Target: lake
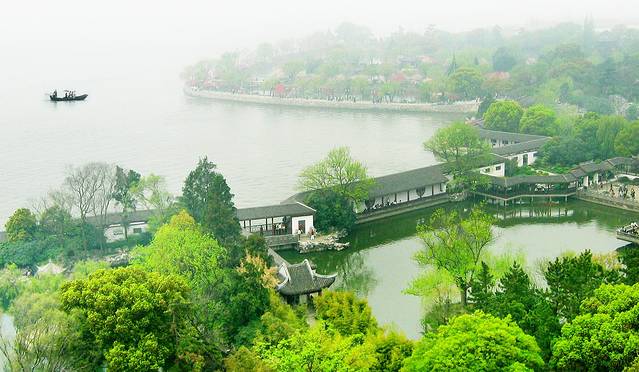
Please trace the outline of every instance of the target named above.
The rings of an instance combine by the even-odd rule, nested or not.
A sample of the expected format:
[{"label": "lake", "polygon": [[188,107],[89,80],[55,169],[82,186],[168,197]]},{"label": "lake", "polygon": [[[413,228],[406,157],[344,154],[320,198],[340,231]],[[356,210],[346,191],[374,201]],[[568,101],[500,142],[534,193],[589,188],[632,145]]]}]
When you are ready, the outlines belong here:
[{"label": "lake", "polygon": [[[420,272],[412,257],[423,245],[415,233],[417,224],[427,219],[434,209],[427,208],[420,211],[359,226],[348,236],[350,246],[347,250],[301,254],[291,251],[279,252],[290,262],[299,262],[307,258],[316,264],[320,273],[339,273],[333,288],[351,290],[359,295],[367,297],[374,314],[382,324],[394,324],[412,338],[419,338],[421,330],[420,321],[424,312],[420,298],[402,293]],[[607,253],[628,244],[615,238],[615,228],[637,219],[638,214],[578,201],[571,201],[554,207],[491,208],[487,209],[499,219],[494,232],[497,238],[490,248],[493,253],[520,252],[524,254],[529,272],[537,275],[537,263],[545,259],[551,259],[565,252],[579,252],[589,248],[593,253]],[[471,203],[446,204],[446,209],[455,208],[467,211]]]},{"label": "lake", "polygon": [[[366,163],[372,175],[381,175],[429,165],[435,163],[433,156],[424,150],[422,144],[438,129],[461,116],[342,111],[324,111],[316,109],[297,109],[213,101],[183,96],[177,70],[171,78],[154,80],[146,74],[135,77],[125,74],[63,85],[60,80],[21,87],[11,94],[0,93],[0,99],[7,102],[0,117],[0,221],[2,225],[16,208],[32,206],[32,202],[63,182],[66,167],[93,161],[109,162],[147,174],[151,172],[165,176],[172,192],[179,193],[185,176],[196,166],[198,158],[205,155],[216,164],[227,179],[239,208],[277,203],[296,192],[297,177],[302,168],[323,158],[331,148],[348,145],[354,157]],[[50,102],[44,92],[57,86],[59,91],[69,85],[78,87],[77,94],[88,92],[89,96],[85,102]],[[153,74],[167,73],[152,69]]]}]

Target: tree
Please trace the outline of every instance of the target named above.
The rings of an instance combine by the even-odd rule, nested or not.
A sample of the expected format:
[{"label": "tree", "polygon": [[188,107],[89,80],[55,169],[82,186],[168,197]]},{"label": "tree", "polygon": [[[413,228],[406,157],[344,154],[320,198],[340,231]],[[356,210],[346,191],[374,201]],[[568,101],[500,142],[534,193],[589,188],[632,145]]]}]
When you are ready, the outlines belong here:
[{"label": "tree", "polygon": [[[491,96],[493,95],[487,95],[482,99],[480,104],[478,108],[477,117],[482,118],[483,118],[485,114],[489,108],[495,101],[495,99]],[[429,91],[429,95],[430,97],[430,93]]]},{"label": "tree", "polygon": [[636,121],[623,127],[619,132],[615,139],[614,146],[615,152],[620,156],[630,157],[639,154],[639,121]]},{"label": "tree", "polygon": [[543,105],[534,105],[525,110],[520,121],[519,131],[522,133],[550,136],[555,135],[557,128],[557,121],[556,116],[553,110]]},{"label": "tree", "polygon": [[438,160],[445,162],[451,173],[460,184],[464,184],[470,187],[474,187],[482,181],[481,177],[476,170],[487,163],[491,157],[490,152],[490,145],[479,136],[479,132],[476,128],[461,122],[456,122],[449,126],[438,130],[434,136],[424,143],[425,150],[432,152]]},{"label": "tree", "polygon": [[175,210],[175,197],[168,191],[165,178],[154,174],[149,174],[148,176],[142,177],[140,179],[132,190],[135,196],[135,200],[139,202],[144,208],[153,212],[153,215],[150,222],[153,232],[162,225],[167,222]]},{"label": "tree", "polygon": [[51,236],[57,238],[61,246],[64,244],[68,236],[73,234],[77,227],[77,225],[68,211],[57,205],[53,205],[43,211],[40,217],[40,229],[43,236]]},{"label": "tree", "polygon": [[526,334],[534,336],[538,344],[541,348],[544,359],[549,359],[551,352],[551,342],[560,333],[560,324],[558,319],[541,291],[534,286],[528,275],[519,264],[514,263],[509,270],[499,281],[498,287],[493,296],[485,302],[484,311],[499,317],[511,316],[513,320]]},{"label": "tree", "polygon": [[628,124],[627,120],[620,116],[605,116],[600,119],[596,134],[596,139],[599,146],[601,159],[607,159],[616,156],[615,147],[615,142],[618,135]]},{"label": "tree", "polygon": [[356,215],[351,201],[334,191],[316,191],[311,193],[305,200],[306,204],[316,210],[314,227],[320,231],[343,230],[349,231],[354,225],[356,220]]},{"label": "tree", "polygon": [[411,357],[405,360],[403,370],[409,371],[481,370],[533,370],[540,369],[545,365],[540,355],[540,350],[532,336],[527,335],[508,317],[501,319],[479,311],[472,314],[462,315],[453,319],[450,324],[438,328],[436,333],[427,335],[418,342]]},{"label": "tree", "polygon": [[386,332],[377,332],[377,334],[369,337],[367,341],[373,344],[375,352],[374,356],[376,360],[370,370],[377,372],[387,372],[385,371],[397,372],[401,370],[405,359],[411,356],[414,346],[412,341],[407,339],[404,335],[393,331]]},{"label": "tree", "polygon": [[195,170],[190,172],[183,186],[181,202],[187,210],[203,228],[206,232],[210,233],[224,246],[234,245],[239,239],[241,230],[239,222],[236,216],[236,209],[233,202],[233,195],[224,177],[215,170],[217,166],[205,157],[200,159]]},{"label": "tree", "polygon": [[136,210],[136,197],[135,190],[141,178],[140,174],[132,170],[125,171],[122,167],[116,166],[115,177],[115,183],[112,195],[113,199],[115,200],[122,210],[121,215],[121,220],[124,231],[125,240],[128,240],[128,217],[130,212]]},{"label": "tree", "polygon": [[60,310],[59,303],[57,296],[47,293],[25,293],[16,299],[11,308],[16,330],[15,336],[11,339],[6,339],[0,334],[0,351],[8,363],[4,367],[14,371],[41,371],[80,370],[87,368],[86,363],[75,355],[74,350],[80,341],[80,337],[77,319]]},{"label": "tree", "polygon": [[180,336],[188,332],[189,327],[186,321],[189,289],[187,283],[179,276],[148,273],[138,268],[129,267],[110,270],[98,270],[85,279],[73,280],[64,284],[61,290],[61,307],[68,313],[78,314],[84,350],[77,350],[84,353],[84,360],[91,361],[95,368],[105,361],[109,369],[136,371],[145,371],[168,367],[174,364],[180,352]]},{"label": "tree", "polygon": [[274,346],[258,343],[255,348],[262,361],[266,363],[269,368],[276,371],[293,371],[297,372],[308,371],[335,371],[370,370],[376,361],[374,348],[371,343],[362,342],[362,335],[346,336],[320,322],[319,322],[307,331],[297,332],[287,339]]},{"label": "tree", "polygon": [[446,212],[442,209],[435,210],[428,223],[417,226],[418,234],[424,244],[424,248],[415,255],[415,259],[419,265],[425,268],[433,266],[446,271],[451,275],[460,292],[462,305],[466,308],[468,291],[475,278],[475,274],[481,270],[481,261],[487,254],[486,248],[494,239],[492,228],[493,218],[478,207],[474,207],[466,219],[461,217],[456,211]]},{"label": "tree", "polygon": [[492,130],[511,132],[519,132],[519,124],[524,111],[522,107],[516,101],[508,100],[497,101],[490,105],[483,117],[485,127]]},{"label": "tree", "polygon": [[[93,177],[95,177],[97,184],[97,188],[91,202],[91,209],[94,216],[97,220],[97,224],[100,229],[104,229],[107,224],[107,216],[110,210],[111,204],[114,199],[114,193],[116,189],[117,181],[115,168],[111,165],[104,163],[93,163],[91,168]],[[100,240],[100,244],[102,244],[102,240]]]},{"label": "tree", "polygon": [[463,67],[456,70],[449,78],[453,92],[459,95],[464,99],[474,99],[482,96],[482,90],[483,78],[479,71],[475,70],[475,69]]},{"label": "tree", "polygon": [[619,254],[619,259],[623,265],[621,271],[623,275],[623,280],[625,284],[632,285],[639,282],[639,252],[634,245],[623,247],[618,250]]},{"label": "tree", "polygon": [[316,310],[316,318],[323,321],[330,326],[334,328],[343,335],[366,334],[377,330],[377,323],[366,300],[359,299],[351,292],[343,292],[327,291],[315,299],[314,303]]},{"label": "tree", "polygon": [[614,272],[606,272],[602,266],[593,262],[591,252],[587,250],[575,257],[568,257],[556,258],[554,262],[550,262],[544,274],[548,286],[547,295],[553,310],[561,319],[569,321],[575,317],[579,312],[579,307],[582,301],[591,296],[596,288],[605,283],[615,281],[617,278]]},{"label": "tree", "polygon": [[226,350],[243,327],[260,317],[269,306],[269,294],[265,287],[272,285],[264,282],[266,266],[262,261],[248,258],[242,261],[239,268],[229,268],[222,265],[226,260],[227,251],[212,237],[204,232],[191,216],[183,211],[173,217],[169,223],[161,227],[156,233],[152,242],[147,247],[136,247],[134,254],[136,263],[149,270],[166,275],[178,275],[186,280],[191,290],[192,309],[189,318],[196,334],[195,337],[202,349],[197,352],[204,357],[205,368],[216,369],[221,362],[221,350]]},{"label": "tree", "polygon": [[9,218],[5,225],[7,236],[7,241],[12,242],[29,241],[34,239],[38,228],[37,224],[36,217],[28,208],[19,208]]},{"label": "tree", "polygon": [[580,313],[576,318],[562,327],[561,337],[557,339],[553,346],[553,356],[551,362],[553,368],[560,371],[589,370],[593,371],[616,370],[632,370],[631,366],[636,366],[639,359],[639,283],[632,286],[621,285],[603,285],[594,291],[593,296],[583,301]]},{"label": "tree", "polygon": [[542,146],[539,156],[545,164],[569,167],[573,166],[582,162],[592,160],[594,157],[592,150],[577,137],[567,136],[562,137],[554,137]]},{"label": "tree", "polygon": [[69,167],[64,182],[72,203],[73,207],[77,212],[80,218],[81,224],[81,233],[83,244],[85,251],[88,249],[89,237],[86,230],[88,213],[96,211],[96,199],[101,190],[104,186],[103,181],[104,181],[103,172],[105,165],[102,163],[89,163],[79,167]]},{"label": "tree", "polygon": [[353,159],[347,147],[339,147],[330,151],[325,159],[304,169],[299,176],[299,188],[303,191],[324,191],[331,190],[353,202],[365,200],[368,196],[368,192],[373,184],[373,180],[368,177],[366,167],[360,162]]},{"label": "tree", "polygon": [[492,57],[493,65],[493,71],[502,71],[506,72],[511,70],[516,64],[517,60],[510,50],[504,47],[499,47],[495,52]]}]

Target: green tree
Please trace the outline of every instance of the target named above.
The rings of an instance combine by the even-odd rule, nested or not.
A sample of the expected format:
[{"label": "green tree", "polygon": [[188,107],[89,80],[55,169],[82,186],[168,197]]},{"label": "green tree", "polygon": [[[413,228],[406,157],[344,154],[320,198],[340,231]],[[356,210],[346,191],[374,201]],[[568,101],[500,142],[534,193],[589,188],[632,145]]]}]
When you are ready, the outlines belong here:
[{"label": "green tree", "polygon": [[452,277],[460,292],[462,305],[466,308],[468,291],[475,278],[476,274],[481,270],[481,263],[487,253],[487,247],[494,239],[492,228],[493,218],[478,207],[474,207],[466,218],[462,218],[456,211],[446,212],[442,209],[435,210],[427,224],[419,225],[417,229],[419,235],[425,246],[414,256],[417,263],[428,270],[432,266],[447,271]]},{"label": "green tree", "polygon": [[511,316],[512,320],[527,334],[535,337],[538,344],[541,348],[544,359],[549,359],[551,352],[551,342],[560,333],[560,323],[554,312],[541,291],[534,286],[528,275],[519,264],[514,263],[507,273],[500,279],[499,284],[494,296],[488,302],[485,311],[499,317]]},{"label": "green tree", "polygon": [[458,183],[473,187],[482,182],[482,178],[475,170],[484,165],[490,160],[490,145],[479,136],[479,132],[476,128],[461,122],[456,122],[449,126],[438,130],[433,137],[424,143],[425,150],[432,152],[438,160],[443,161],[450,170]]},{"label": "green tree", "polygon": [[593,371],[632,370],[631,365],[636,367],[639,357],[639,283],[632,286],[622,285],[603,285],[594,291],[593,296],[583,301],[580,313],[576,318],[562,327],[561,337],[557,339],[553,346],[553,356],[551,362],[552,367],[560,371],[588,370]]},{"label": "green tree", "polygon": [[368,196],[368,193],[373,184],[373,180],[368,176],[366,167],[360,162],[353,159],[347,147],[339,147],[330,151],[326,158],[319,162],[304,169],[299,176],[299,188],[303,191],[308,191],[331,190],[353,202],[365,200]]},{"label": "green tree", "polygon": [[619,132],[615,139],[614,146],[615,151],[618,155],[622,156],[629,157],[639,154],[639,121],[636,121],[623,127]]},{"label": "green tree", "polygon": [[504,47],[499,47],[492,56],[493,68],[494,71],[509,71],[517,64],[517,60],[514,55],[509,49]]},{"label": "green tree", "polygon": [[544,365],[539,349],[533,337],[525,334],[509,317],[501,319],[479,311],[472,314],[462,315],[453,319],[449,325],[439,327],[436,333],[427,335],[418,342],[411,357],[404,362],[404,371],[441,371],[456,370],[477,371],[500,370],[534,370],[541,369]]},{"label": "green tree", "polygon": [[189,290],[187,283],[180,276],[148,273],[138,268],[129,267],[110,270],[98,270],[85,279],[74,280],[64,284],[61,290],[61,303],[64,311],[78,315],[84,348],[84,359],[91,362],[95,368],[105,361],[109,369],[135,371],[145,371],[168,367],[174,364],[179,354],[180,335],[186,333],[189,328],[186,318]]},{"label": "green tree", "polygon": [[607,159],[616,156],[615,147],[616,139],[618,135],[628,124],[627,120],[620,116],[605,116],[600,118],[596,135],[596,139],[599,145],[601,159]]},{"label": "green tree", "polygon": [[12,242],[28,241],[34,239],[37,231],[37,222],[36,217],[28,208],[19,208],[9,218],[5,225],[7,236],[7,241]]},{"label": "green tree", "polygon": [[236,209],[233,202],[233,195],[224,177],[219,173],[215,171],[216,166],[205,157],[200,159],[195,170],[191,171],[187,177],[183,186],[181,202],[190,214],[203,227],[205,231],[210,233],[224,246],[228,247],[234,245],[239,239],[241,230],[239,222],[236,216]]},{"label": "green tree", "polygon": [[124,228],[124,235],[126,240],[128,240],[128,217],[130,212],[136,209],[137,202],[134,191],[140,181],[141,175],[133,170],[129,170],[127,172],[122,168],[116,165],[115,180],[115,185],[113,193],[113,198],[116,202],[121,207],[122,211],[121,215],[122,219],[122,225]]},{"label": "green tree", "polygon": [[483,117],[485,127],[494,130],[512,132],[519,132],[519,124],[523,114],[524,110],[516,101],[508,100],[497,101],[490,105]]},{"label": "green tree", "polygon": [[412,341],[406,338],[403,334],[391,331],[384,332],[380,331],[375,335],[370,337],[365,341],[372,343],[375,351],[374,355],[376,360],[370,370],[377,372],[387,372],[385,371],[395,372],[400,371],[406,358],[410,357],[413,351],[414,346]]},{"label": "green tree", "polygon": [[592,160],[594,157],[593,151],[577,137],[567,136],[562,137],[554,137],[542,146],[539,156],[545,164],[569,167],[573,166],[582,162]]},{"label": "green tree", "polygon": [[555,112],[551,109],[543,105],[534,105],[525,110],[521,118],[520,123],[519,131],[523,133],[551,136],[555,134],[557,130],[557,120]]},{"label": "green tree", "polygon": [[277,371],[291,371],[295,372],[312,371],[343,371],[370,370],[376,361],[374,346],[370,343],[363,342],[361,335],[346,336],[320,322],[319,322],[307,331],[296,333],[286,340],[274,346],[263,344],[257,344],[255,349],[261,360],[265,362],[270,369]]},{"label": "green tree", "polygon": [[608,272],[600,265],[592,261],[592,253],[587,250],[574,257],[565,257],[557,258],[552,262],[550,262],[544,274],[548,286],[547,295],[554,312],[562,319],[570,321],[579,313],[579,307],[582,301],[591,296],[596,288],[605,283],[616,281],[618,278],[615,272]]},{"label": "green tree", "polygon": [[623,265],[621,271],[623,274],[623,280],[625,284],[632,285],[639,282],[639,250],[633,245],[629,246],[623,247],[618,250],[619,254],[618,256],[620,261]]},{"label": "green tree", "polygon": [[137,184],[132,190],[135,196],[136,201],[142,205],[146,209],[152,211],[153,215],[150,219],[149,223],[151,231],[155,231],[169,220],[171,216],[177,212],[176,208],[175,197],[168,191],[165,178],[154,174],[149,174],[149,176],[141,177]]},{"label": "green tree", "polygon": [[316,310],[316,318],[333,327],[343,335],[366,334],[377,330],[377,323],[366,300],[356,298],[352,292],[342,292],[328,291],[314,299],[314,303]]},{"label": "green tree", "polygon": [[460,96],[464,99],[474,99],[482,96],[482,90],[483,78],[480,72],[475,69],[463,67],[456,70],[449,78],[452,91]]},{"label": "green tree", "polygon": [[349,231],[354,225],[356,220],[356,215],[351,201],[334,191],[316,191],[309,194],[305,201],[307,205],[316,210],[314,226],[320,231],[343,230]]},{"label": "green tree", "polygon": [[85,361],[77,357],[73,350],[80,345],[80,334],[77,319],[61,310],[57,296],[50,293],[25,292],[17,298],[11,307],[11,313],[14,318],[15,334],[12,338],[4,339],[3,335],[0,335],[0,351],[7,362],[4,369],[15,371],[43,371],[84,370],[88,367]]}]

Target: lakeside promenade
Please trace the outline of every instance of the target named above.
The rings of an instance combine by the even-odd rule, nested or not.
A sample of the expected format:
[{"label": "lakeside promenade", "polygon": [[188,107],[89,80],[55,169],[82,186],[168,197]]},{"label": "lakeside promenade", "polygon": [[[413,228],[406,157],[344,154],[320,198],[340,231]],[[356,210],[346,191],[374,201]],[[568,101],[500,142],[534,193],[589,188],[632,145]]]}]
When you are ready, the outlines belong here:
[{"label": "lakeside promenade", "polygon": [[233,93],[205,90],[200,90],[186,86],[183,91],[187,96],[226,101],[259,104],[327,109],[398,112],[429,113],[446,113],[475,114],[479,106],[479,101],[465,101],[448,104],[416,103],[374,103],[370,101],[360,101],[356,102],[348,101],[333,101],[318,99],[292,98],[284,98],[269,96]]}]

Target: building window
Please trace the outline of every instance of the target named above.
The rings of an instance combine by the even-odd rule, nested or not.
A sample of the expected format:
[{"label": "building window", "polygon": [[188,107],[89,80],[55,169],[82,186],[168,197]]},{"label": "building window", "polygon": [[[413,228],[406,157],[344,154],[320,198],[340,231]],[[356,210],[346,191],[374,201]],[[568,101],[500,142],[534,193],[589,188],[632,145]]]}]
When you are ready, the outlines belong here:
[{"label": "building window", "polygon": [[501,170],[501,165],[499,165],[495,167],[496,171],[497,171]]},{"label": "building window", "polygon": [[484,171],[485,172],[487,173],[490,172],[490,168],[485,168]]},{"label": "building window", "polygon": [[117,228],[113,230],[113,235],[122,235],[123,233],[123,229],[119,228]]},{"label": "building window", "polygon": [[443,191],[442,184],[443,183],[439,183],[439,191],[442,192]]},{"label": "building window", "polygon": [[142,233],[142,228],[133,228],[133,232],[134,234],[138,234]]}]

